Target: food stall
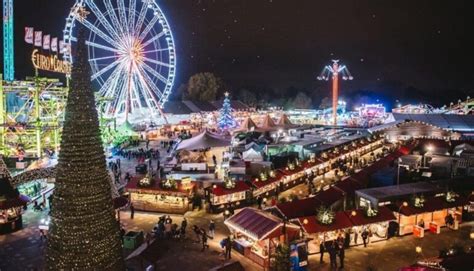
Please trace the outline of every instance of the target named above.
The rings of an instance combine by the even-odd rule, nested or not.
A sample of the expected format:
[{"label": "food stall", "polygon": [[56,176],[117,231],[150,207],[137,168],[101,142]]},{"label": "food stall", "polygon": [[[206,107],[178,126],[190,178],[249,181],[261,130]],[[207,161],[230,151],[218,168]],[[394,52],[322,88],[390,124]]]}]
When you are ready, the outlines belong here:
[{"label": "food stall", "polygon": [[291,162],[283,169],[278,170],[283,174],[282,182],[284,186],[284,190],[290,189],[291,188],[303,182],[307,174],[298,159],[294,162]]},{"label": "food stall", "polygon": [[369,211],[364,209],[354,210],[350,210],[345,212],[351,221],[353,225],[350,235],[350,245],[358,245],[363,244],[363,240],[360,237],[362,232],[366,229],[371,233],[368,242],[375,242],[385,240],[388,238],[388,234],[389,224],[392,221],[396,221],[396,218],[393,213],[390,209],[384,206],[380,206],[377,210],[373,210]]},{"label": "food stall", "polygon": [[5,172],[0,172],[0,234],[9,233],[17,230],[22,228],[23,224],[22,219],[23,209],[29,201],[28,197],[20,194],[11,184],[11,178],[10,173],[6,171],[6,167],[0,157],[0,168]]},{"label": "food stall", "polygon": [[229,229],[233,237],[233,249],[247,258],[264,268],[268,268],[270,263],[270,257],[278,245],[285,240],[284,228],[286,228],[286,233],[287,241],[290,242],[297,239],[300,231],[300,227],[291,223],[284,223],[283,220],[264,211],[253,208],[247,207],[231,217],[224,222]]},{"label": "food stall", "polygon": [[283,174],[279,171],[271,170],[269,173],[265,172],[263,172],[257,177],[252,180],[252,184],[254,187],[253,194],[254,198],[258,197],[259,196],[266,197],[270,196],[275,195],[282,178],[283,178]]},{"label": "food stall", "polygon": [[231,182],[226,182],[215,184],[209,189],[207,191],[212,212],[217,212],[225,210],[227,204],[234,204],[238,206],[245,204],[250,197],[250,187],[243,181],[233,181]]},{"label": "food stall", "polygon": [[344,237],[344,230],[350,229],[353,225],[352,223],[344,211],[336,212],[337,213],[332,212],[328,209],[320,208],[317,215],[302,217],[297,218],[298,223],[301,225],[308,238],[311,239],[308,244],[308,250],[310,254],[320,253],[319,246],[321,242],[326,242],[337,239],[340,235]]},{"label": "food stall", "polygon": [[136,210],[152,211],[183,214],[189,210],[189,200],[194,191],[195,183],[188,178],[184,178],[180,180],[168,179],[159,180],[147,177],[134,177],[126,186],[124,190],[130,194],[130,201],[134,206]]},{"label": "food stall", "polygon": [[452,215],[454,219],[454,223],[453,227],[455,227],[462,222],[462,208],[466,201],[464,197],[456,196],[451,199],[447,200],[445,195],[441,195],[443,196],[423,198],[421,202],[416,204],[413,201],[405,205],[401,202],[389,206],[396,216],[400,226],[399,231],[400,235],[412,234],[414,231],[416,226],[420,225],[422,219],[424,223],[424,229],[427,230],[434,224],[440,227],[446,226],[445,220],[448,215]]}]

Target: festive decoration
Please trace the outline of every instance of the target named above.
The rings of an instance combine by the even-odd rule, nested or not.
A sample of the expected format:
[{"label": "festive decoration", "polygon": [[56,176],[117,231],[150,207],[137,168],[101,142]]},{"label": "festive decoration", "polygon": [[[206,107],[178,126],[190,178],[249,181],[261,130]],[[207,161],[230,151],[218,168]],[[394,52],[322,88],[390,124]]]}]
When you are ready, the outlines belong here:
[{"label": "festive decoration", "polygon": [[412,203],[414,207],[418,208],[422,208],[424,206],[425,200],[424,196],[423,195],[419,195],[419,196],[415,194],[415,195],[412,196]]},{"label": "festive decoration", "polygon": [[141,187],[148,187],[152,186],[153,182],[153,179],[148,177],[149,176],[145,177],[138,182],[138,186]]},{"label": "festive decoration", "polygon": [[455,192],[451,191],[448,191],[446,194],[445,200],[449,203],[454,202],[456,201],[456,197],[458,197],[458,196]]},{"label": "festive decoration", "polygon": [[376,217],[378,215],[378,211],[374,209],[371,209],[373,208],[369,205],[365,213],[366,216],[370,218],[371,217]]},{"label": "festive decoration", "polygon": [[325,225],[329,225],[333,223],[335,218],[335,213],[330,209],[323,206],[321,206],[317,211],[317,221],[321,224]]},{"label": "festive decoration", "polygon": [[169,178],[165,180],[162,183],[162,187],[166,189],[177,189],[177,184],[176,180],[172,178]]},{"label": "festive decoration", "polygon": [[236,122],[232,115],[232,110],[229,97],[229,93],[227,92],[226,91],[222,109],[220,111],[220,117],[218,123],[218,127],[222,130],[226,130],[231,129],[236,127]]},{"label": "festive decoration", "polygon": [[231,189],[235,188],[236,184],[235,181],[234,181],[230,178],[226,177],[224,181],[224,185],[226,189]]},{"label": "festive decoration", "polygon": [[72,72],[71,86],[68,98],[56,179],[51,211],[51,220],[46,253],[46,270],[125,270],[119,227],[115,217],[111,193],[111,186],[107,170],[104,152],[100,136],[99,123],[90,78],[90,68],[87,58],[88,52],[85,42],[86,32],[80,26],[77,37],[78,42],[76,60]]}]

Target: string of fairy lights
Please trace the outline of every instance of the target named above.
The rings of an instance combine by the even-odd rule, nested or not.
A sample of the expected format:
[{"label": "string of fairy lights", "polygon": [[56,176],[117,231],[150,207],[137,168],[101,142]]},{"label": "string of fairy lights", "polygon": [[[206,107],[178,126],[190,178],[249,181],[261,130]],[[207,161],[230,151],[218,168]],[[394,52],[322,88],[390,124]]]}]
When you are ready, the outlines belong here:
[{"label": "string of fairy lights", "polygon": [[85,44],[85,30],[80,26],[74,66],[71,75],[71,86],[67,102],[61,147],[57,169],[55,188],[52,199],[51,222],[46,253],[46,269],[51,270],[125,270],[120,238],[119,225],[114,215],[112,200],[110,179],[106,167],[106,161],[100,135],[98,116],[90,81],[90,68],[87,58],[87,48]]}]

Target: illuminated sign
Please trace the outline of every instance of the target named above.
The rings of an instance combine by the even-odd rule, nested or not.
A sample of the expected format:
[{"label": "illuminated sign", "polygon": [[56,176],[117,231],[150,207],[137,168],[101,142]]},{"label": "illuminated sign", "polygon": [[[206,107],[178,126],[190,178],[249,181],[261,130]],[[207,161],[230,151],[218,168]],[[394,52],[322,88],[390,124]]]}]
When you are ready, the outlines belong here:
[{"label": "illuminated sign", "polygon": [[33,65],[36,69],[65,74],[70,74],[71,72],[71,63],[68,62],[63,60],[60,60],[57,55],[46,55],[42,54],[37,50],[39,49],[34,49],[31,57]]}]

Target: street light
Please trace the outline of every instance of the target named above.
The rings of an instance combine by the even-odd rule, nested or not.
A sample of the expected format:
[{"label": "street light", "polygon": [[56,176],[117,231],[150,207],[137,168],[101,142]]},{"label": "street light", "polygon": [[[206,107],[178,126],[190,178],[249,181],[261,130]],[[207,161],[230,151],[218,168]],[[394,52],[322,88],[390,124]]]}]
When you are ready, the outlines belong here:
[{"label": "street light", "polygon": [[418,254],[422,253],[422,248],[420,246],[416,246],[415,250]]}]

